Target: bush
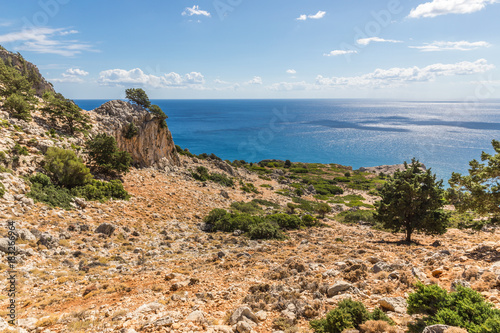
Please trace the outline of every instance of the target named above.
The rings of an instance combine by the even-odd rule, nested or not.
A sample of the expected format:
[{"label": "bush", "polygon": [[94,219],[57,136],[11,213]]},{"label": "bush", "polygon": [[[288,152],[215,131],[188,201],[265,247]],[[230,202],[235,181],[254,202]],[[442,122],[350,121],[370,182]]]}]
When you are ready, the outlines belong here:
[{"label": "bush", "polygon": [[20,119],[27,121],[31,121],[31,114],[32,108],[31,104],[27,102],[23,96],[16,94],[12,94],[5,100],[4,107],[11,112],[14,117]]},{"label": "bush", "polygon": [[343,189],[335,185],[327,184],[316,184],[315,183],[314,188],[318,194],[323,195],[333,195],[342,194],[344,193]]},{"label": "bush", "polygon": [[280,205],[270,201],[262,199],[253,199],[252,202],[254,202],[260,205],[265,206],[271,207],[276,209],[280,208]]},{"label": "bush", "polygon": [[318,203],[317,210],[318,213],[323,219],[327,213],[331,212],[332,209],[331,208],[329,204],[325,203],[320,203],[319,205]]},{"label": "bush", "polygon": [[361,221],[367,222],[369,223],[373,223],[375,222],[374,217],[374,211],[370,210],[358,210],[354,211],[346,211],[342,212],[337,215],[337,219],[341,222],[348,223],[357,223]]},{"label": "bush", "polygon": [[483,296],[477,292],[469,288],[458,286],[456,291],[450,293],[436,285],[426,286],[422,284],[418,284],[417,289],[414,293],[410,294],[407,300],[408,306],[408,314],[423,314],[422,324],[429,325],[441,324],[465,328],[470,333],[497,332],[500,325],[500,310],[494,308],[492,304],[485,301]]},{"label": "bush", "polygon": [[231,208],[238,211],[243,213],[254,214],[262,212],[261,208],[257,203],[252,201],[247,203],[243,202],[235,202],[231,203]]},{"label": "bush", "polygon": [[85,186],[76,187],[71,190],[71,194],[76,197],[81,197],[87,200],[92,201],[104,201],[112,198],[126,200],[130,197],[124,188],[122,183],[118,180],[112,180],[109,182],[105,182],[97,180],[93,180],[90,184],[86,184]]},{"label": "bush", "polygon": [[325,333],[340,333],[344,330],[350,328],[359,329],[361,324],[362,324],[369,320],[383,320],[389,322],[386,319],[391,320],[385,315],[384,319],[374,319],[377,317],[381,317],[380,312],[383,312],[379,309],[375,309],[371,314],[361,302],[352,301],[350,298],[341,301],[336,308],[330,311],[325,318],[311,321],[310,324],[311,328],[316,332]]},{"label": "bush", "polygon": [[59,185],[70,188],[72,187],[84,185],[92,180],[92,176],[89,169],[84,165],[80,158],[77,157],[74,151],[62,149],[63,148],[49,147],[45,156],[45,163],[44,168],[49,174],[52,180]]},{"label": "bush", "polygon": [[309,215],[306,215],[302,216],[302,221],[304,225],[308,227],[313,226],[316,224],[316,220],[313,216]]},{"label": "bush", "polygon": [[26,195],[31,198],[36,202],[41,202],[46,204],[52,207],[58,207],[64,209],[70,209],[72,208],[71,204],[73,197],[70,192],[67,188],[63,188],[52,184],[45,186],[39,183],[32,182],[30,192]]},{"label": "bush", "polygon": [[249,226],[248,235],[251,239],[283,239],[286,237],[277,225],[267,220],[261,220],[256,223],[254,223]]},{"label": "bush", "polygon": [[255,186],[251,183],[245,183],[247,184],[242,184],[241,189],[243,191],[247,193],[252,193],[252,192],[257,194],[260,193]]},{"label": "bush", "polygon": [[86,142],[86,151],[93,166],[94,167],[106,173],[120,173],[129,171],[132,158],[129,153],[118,149],[117,143],[114,137],[105,133],[101,133]]},{"label": "bush", "polygon": [[0,183],[0,198],[3,198],[4,194],[5,196],[6,190],[6,189],[3,183]]},{"label": "bush", "polygon": [[303,224],[302,225],[302,220],[298,217],[294,215],[290,215],[281,213],[280,214],[276,214],[270,215],[266,217],[266,220],[273,222],[281,228],[290,230],[293,229],[299,229]]},{"label": "bush", "polygon": [[149,108],[149,110],[156,118],[160,120],[160,126],[161,128],[165,128],[168,126],[165,119],[169,118],[167,116],[161,108],[157,105],[151,105]]},{"label": "bush", "polygon": [[16,155],[21,155],[25,156],[29,155],[29,152],[26,147],[22,146],[18,143],[16,143],[14,147],[11,150],[12,153]]},{"label": "bush", "polygon": [[127,139],[131,139],[136,136],[138,135],[139,129],[133,122],[130,122],[129,125],[126,126],[124,132],[124,137]]},{"label": "bush", "polygon": [[230,178],[224,174],[216,173],[209,174],[208,168],[201,166],[196,167],[196,172],[193,172],[192,175],[195,180],[201,181],[205,181],[209,180],[222,185],[228,187],[234,186],[234,181]]}]

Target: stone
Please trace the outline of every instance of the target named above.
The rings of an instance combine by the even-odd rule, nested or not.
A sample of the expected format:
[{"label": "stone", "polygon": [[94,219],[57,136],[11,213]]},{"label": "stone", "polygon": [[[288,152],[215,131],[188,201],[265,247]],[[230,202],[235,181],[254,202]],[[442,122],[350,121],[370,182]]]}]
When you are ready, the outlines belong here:
[{"label": "stone", "polygon": [[53,237],[50,233],[46,232],[44,232],[37,236],[38,239],[37,244],[40,244],[50,249],[58,245],[57,244],[55,237]]},{"label": "stone", "polygon": [[438,267],[440,268],[433,269],[431,273],[433,277],[437,278],[441,276],[444,272],[445,271],[443,267]]},{"label": "stone", "polygon": [[375,263],[371,270],[374,273],[378,273],[382,271],[387,271],[387,272],[391,270],[391,267],[386,263],[382,261],[378,261],[380,262]]},{"label": "stone", "polygon": [[257,312],[256,311],[255,315],[259,321],[265,321],[267,318],[267,312],[263,310],[261,310]]},{"label": "stone", "polygon": [[205,322],[205,318],[203,312],[198,310],[196,311],[194,311],[187,316],[186,321],[194,322],[197,323],[201,323]]},{"label": "stone", "polygon": [[114,225],[107,223],[103,223],[94,231],[97,233],[99,233],[107,235],[109,237],[112,235],[116,228]]},{"label": "stone", "polygon": [[200,223],[199,228],[201,231],[208,232],[212,231],[213,227],[214,227],[213,224],[205,223]]},{"label": "stone", "polygon": [[384,309],[395,312],[400,313],[406,313],[406,309],[407,305],[406,300],[402,297],[384,297],[378,301],[380,306]]},{"label": "stone", "polygon": [[237,323],[236,327],[236,331],[239,333],[250,333],[252,330],[252,326],[246,322],[245,321],[241,321]]},{"label": "stone", "polygon": [[256,323],[258,322],[258,318],[256,316],[251,310],[249,307],[243,306],[234,311],[229,320],[230,325],[233,325],[243,320],[243,317],[246,317]]},{"label": "stone", "polygon": [[446,325],[442,325],[438,324],[439,325],[434,325],[425,327],[422,333],[443,333],[451,326]]},{"label": "stone", "polygon": [[419,280],[423,281],[427,279],[427,276],[417,267],[413,267],[412,269],[412,273],[414,277],[418,278]]},{"label": "stone", "polygon": [[349,289],[354,286],[351,283],[343,281],[336,281],[334,285],[329,288],[328,289],[327,293],[329,297],[332,297],[340,293]]},{"label": "stone", "polygon": [[7,238],[1,238],[0,241],[0,251],[5,253],[9,253],[9,244],[10,240]]},{"label": "stone", "polygon": [[17,324],[21,327],[31,331],[31,330],[35,330],[37,328],[36,324],[38,321],[38,319],[31,317],[26,318],[18,319]]},{"label": "stone", "polygon": [[141,306],[137,309],[134,311],[137,313],[145,313],[158,310],[163,308],[164,307],[162,304],[155,302],[151,302],[153,303],[148,303]]},{"label": "stone", "polygon": [[227,199],[230,199],[228,192],[224,190],[221,190],[220,193],[221,196]]},{"label": "stone", "polygon": [[281,312],[283,318],[290,320],[288,321],[294,322],[296,319],[296,314],[293,312],[287,309]]}]

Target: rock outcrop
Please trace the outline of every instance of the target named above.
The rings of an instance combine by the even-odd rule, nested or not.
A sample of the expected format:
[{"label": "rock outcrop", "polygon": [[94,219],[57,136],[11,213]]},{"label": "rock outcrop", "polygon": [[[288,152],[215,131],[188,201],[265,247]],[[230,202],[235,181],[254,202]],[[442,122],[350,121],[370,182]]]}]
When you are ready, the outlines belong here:
[{"label": "rock outcrop", "polygon": [[[404,170],[405,168],[404,164],[397,164],[395,165],[384,165],[372,167],[361,167],[360,166],[359,171],[364,172],[370,172],[378,174],[382,172],[383,173],[387,175],[393,175],[395,171],[400,170]],[[422,164],[422,170],[425,171],[427,170],[425,166],[425,165]]]},{"label": "rock outcrop", "polygon": [[[119,148],[130,153],[135,164],[140,167],[146,167],[155,166],[163,169],[170,166],[180,166],[180,160],[177,154],[171,133],[167,127],[162,127],[160,121],[149,112],[142,107],[119,100],[113,100],[105,103],[91,112],[96,120],[96,125],[94,129],[94,133],[104,132],[115,137]],[[134,124],[137,129],[137,134],[130,138],[126,138],[126,132],[130,124]]]},{"label": "rock outcrop", "polygon": [[8,51],[0,47],[0,57],[4,62],[5,64],[10,65],[16,68],[20,72],[24,75],[27,76],[32,84],[36,94],[41,97],[45,91],[55,92],[53,88],[52,84],[45,80],[45,79],[40,73],[37,66],[25,60],[20,54],[16,54]]}]

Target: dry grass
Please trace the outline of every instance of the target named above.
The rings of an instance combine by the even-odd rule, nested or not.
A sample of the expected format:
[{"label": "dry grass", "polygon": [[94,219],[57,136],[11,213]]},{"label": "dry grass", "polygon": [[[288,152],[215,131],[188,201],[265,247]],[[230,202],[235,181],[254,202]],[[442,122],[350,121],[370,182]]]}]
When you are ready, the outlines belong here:
[{"label": "dry grass", "polygon": [[392,326],[385,321],[379,320],[377,321],[367,321],[363,324],[360,325],[360,329],[362,333],[397,333],[401,332],[396,327]]}]

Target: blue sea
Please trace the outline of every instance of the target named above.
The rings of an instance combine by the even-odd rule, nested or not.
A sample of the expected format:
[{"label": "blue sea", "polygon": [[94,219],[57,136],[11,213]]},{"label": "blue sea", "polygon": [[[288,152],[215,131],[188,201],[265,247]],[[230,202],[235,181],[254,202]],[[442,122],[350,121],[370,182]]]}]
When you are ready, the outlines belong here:
[{"label": "blue sea", "polygon": [[[152,100],[153,104],[159,105],[168,116],[167,122],[176,144],[196,154],[204,153],[214,153],[223,159],[234,160],[258,161],[271,158],[301,162],[336,163],[350,166],[354,168],[402,163],[416,157],[446,182],[453,172],[467,173],[468,162],[473,159],[479,159],[482,151],[494,153],[491,144],[492,139],[500,140],[500,101],[469,103],[453,101],[441,102],[424,102],[367,100],[315,99],[311,100]],[[91,110],[103,104],[107,100],[74,100],[82,109]]]}]

